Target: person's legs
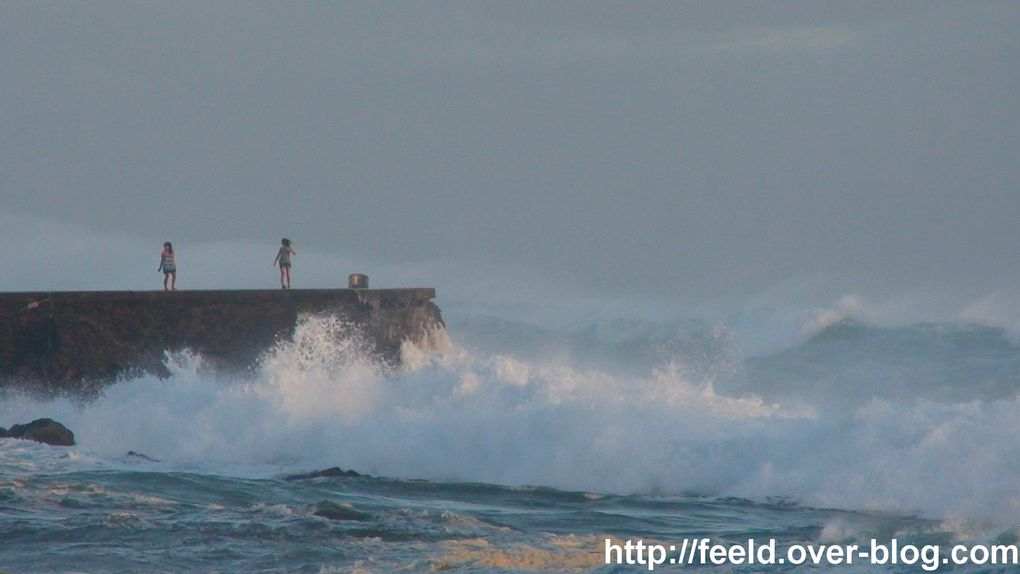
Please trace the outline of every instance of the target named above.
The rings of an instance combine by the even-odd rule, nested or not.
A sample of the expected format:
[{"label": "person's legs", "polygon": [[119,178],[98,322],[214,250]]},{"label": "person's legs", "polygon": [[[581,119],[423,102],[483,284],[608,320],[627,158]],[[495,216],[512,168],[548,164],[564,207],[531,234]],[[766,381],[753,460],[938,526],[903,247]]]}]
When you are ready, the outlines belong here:
[{"label": "person's legs", "polygon": [[168,282],[170,274],[171,273],[165,272],[164,273],[164,290],[168,290]]},{"label": "person's legs", "polygon": [[176,271],[172,271],[170,275],[171,275],[171,288],[172,290],[176,290]]},{"label": "person's legs", "polygon": [[286,287],[286,267],[282,265],[280,267],[280,275],[281,289],[285,289]]},{"label": "person's legs", "polygon": [[286,269],[286,274],[287,288],[290,289],[291,287],[291,267],[288,266]]}]

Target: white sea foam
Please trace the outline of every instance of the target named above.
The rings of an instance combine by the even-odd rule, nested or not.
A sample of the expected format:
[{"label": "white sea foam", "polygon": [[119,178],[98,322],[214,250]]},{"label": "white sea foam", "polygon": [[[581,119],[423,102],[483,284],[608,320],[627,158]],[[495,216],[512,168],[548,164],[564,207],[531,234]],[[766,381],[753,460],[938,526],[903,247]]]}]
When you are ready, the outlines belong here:
[{"label": "white sea foam", "polygon": [[[397,477],[541,485],[598,492],[697,493],[757,498],[784,496],[810,505],[903,512],[1013,524],[1020,513],[1020,487],[1014,479],[1020,454],[1020,400],[1014,397],[937,402],[923,397],[878,396],[867,402],[814,406],[780,396],[769,400],[720,392],[712,370],[688,368],[683,358],[674,356],[641,374],[610,373],[589,366],[537,361],[505,354],[480,354],[451,343],[432,353],[412,349],[403,371],[388,374],[370,361],[342,323],[312,317],[300,324],[294,339],[269,352],[251,381],[224,381],[204,371],[199,357],[181,353],[167,359],[172,375],[167,380],[143,377],[111,387],[100,399],[84,408],[63,400],[43,403],[19,397],[0,404],[0,421],[23,422],[43,415],[58,419],[77,432],[79,455],[119,461],[131,449],[170,464],[221,472],[225,465],[277,470],[338,465],[367,473]],[[0,464],[9,450],[28,447],[0,445]],[[825,537],[840,539],[842,528],[836,524]],[[28,456],[40,464],[49,454]]]}]

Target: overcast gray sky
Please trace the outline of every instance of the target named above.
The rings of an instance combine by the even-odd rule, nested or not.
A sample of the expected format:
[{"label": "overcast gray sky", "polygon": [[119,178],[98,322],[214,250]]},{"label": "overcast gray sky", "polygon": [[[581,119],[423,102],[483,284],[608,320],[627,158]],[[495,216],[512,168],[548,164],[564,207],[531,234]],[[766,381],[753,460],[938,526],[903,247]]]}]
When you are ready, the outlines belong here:
[{"label": "overcast gray sky", "polygon": [[[0,215],[5,223],[1,289],[74,286],[68,270],[96,255],[62,247],[68,237],[90,236],[96,249],[144,254],[154,270],[161,241],[174,240],[182,254],[210,246],[259,245],[269,266],[279,236],[290,236],[299,248],[296,277],[313,254],[338,266],[353,260],[361,269],[334,269],[341,282],[349,270],[416,269],[410,280],[439,287],[462,280],[453,274],[511,277],[523,271],[568,291],[615,296],[631,293],[689,302],[779,288],[874,293],[923,288],[1010,289],[1020,274],[1020,2],[342,2],[1,2],[0,7]],[[102,289],[128,275],[112,272],[82,283]],[[104,273],[136,260],[116,255],[101,260]],[[144,282],[160,285],[152,269],[144,269]],[[224,248],[235,257],[249,257],[244,249]]]}]

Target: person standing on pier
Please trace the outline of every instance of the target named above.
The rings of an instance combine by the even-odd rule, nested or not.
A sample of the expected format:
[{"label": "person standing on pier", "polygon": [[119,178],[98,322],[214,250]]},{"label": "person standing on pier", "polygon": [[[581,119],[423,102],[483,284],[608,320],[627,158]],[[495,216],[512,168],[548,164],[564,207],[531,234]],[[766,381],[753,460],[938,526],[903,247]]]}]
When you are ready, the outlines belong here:
[{"label": "person standing on pier", "polygon": [[281,246],[274,260],[274,266],[278,263],[280,270],[281,289],[291,289],[291,255],[296,254],[295,250],[291,245],[291,241],[284,237],[281,241]]},{"label": "person standing on pier", "polygon": [[164,272],[164,290],[176,290],[176,269],[175,254],[171,243],[166,241],[163,245],[163,250],[161,256],[161,261],[158,270]]}]

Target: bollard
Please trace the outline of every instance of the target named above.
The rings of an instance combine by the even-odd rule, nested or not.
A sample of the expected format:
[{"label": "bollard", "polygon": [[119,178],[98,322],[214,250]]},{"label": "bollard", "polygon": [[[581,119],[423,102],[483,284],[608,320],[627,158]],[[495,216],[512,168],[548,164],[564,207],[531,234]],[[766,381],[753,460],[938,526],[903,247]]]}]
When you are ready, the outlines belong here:
[{"label": "bollard", "polygon": [[369,285],[368,281],[369,279],[367,275],[357,273],[349,275],[349,288],[353,289],[358,288],[367,289]]}]

